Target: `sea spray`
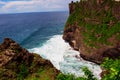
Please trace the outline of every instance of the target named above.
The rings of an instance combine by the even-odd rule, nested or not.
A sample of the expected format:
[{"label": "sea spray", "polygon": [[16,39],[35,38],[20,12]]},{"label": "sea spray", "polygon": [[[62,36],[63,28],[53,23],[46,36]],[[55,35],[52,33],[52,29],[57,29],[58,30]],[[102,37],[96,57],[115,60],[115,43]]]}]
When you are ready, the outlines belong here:
[{"label": "sea spray", "polygon": [[68,43],[67,43],[62,39],[62,35],[56,35],[52,37],[47,41],[45,42],[43,46],[38,47],[31,49],[29,49],[29,51],[40,54],[43,58],[50,60],[55,67],[60,70],[64,73],[68,73],[73,74],[77,76],[83,76],[84,74],[84,72],[82,70],[83,67],[88,67],[99,80],[100,78],[100,74],[102,70],[101,70],[100,66],[97,65],[91,62],[83,60],[79,55],[79,52],[74,50],[70,47]]},{"label": "sea spray", "polygon": [[56,35],[54,36],[47,41],[45,41],[47,42],[43,44],[43,46],[31,49],[29,49],[29,51],[40,54],[41,56],[42,57],[46,59],[50,60],[55,67],[60,70],[60,66],[59,63],[63,61],[64,61],[63,54],[64,56],[66,49],[67,51],[67,47],[70,46],[68,44],[63,41],[65,40],[63,40],[61,35]]}]

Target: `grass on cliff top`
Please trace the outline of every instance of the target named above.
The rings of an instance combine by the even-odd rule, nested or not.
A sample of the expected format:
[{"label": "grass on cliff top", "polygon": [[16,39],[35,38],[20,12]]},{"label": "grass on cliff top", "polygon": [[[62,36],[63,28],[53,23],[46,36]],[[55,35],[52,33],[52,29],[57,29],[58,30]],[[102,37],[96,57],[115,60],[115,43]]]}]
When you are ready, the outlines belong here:
[{"label": "grass on cliff top", "polygon": [[44,68],[42,67],[41,66],[37,72],[27,76],[24,80],[55,80],[54,77],[54,71],[53,73],[54,69],[53,68],[49,68],[49,66]]},{"label": "grass on cliff top", "polygon": [[[104,0],[104,2],[100,5],[98,6],[96,2],[95,1],[97,0],[91,0],[87,1],[83,1],[75,3],[74,2],[75,7],[75,11],[71,14],[70,15],[67,21],[66,26],[69,24],[72,25],[76,23],[77,22],[80,28],[81,26],[82,30],[81,30],[83,35],[84,41],[85,44],[92,47],[97,47],[96,43],[97,44],[100,44],[113,45],[112,41],[108,41],[108,39],[114,36],[115,36],[115,39],[120,40],[120,22],[113,16],[112,11],[112,7],[114,7],[116,5],[120,6],[120,2],[118,3],[114,2],[116,1],[108,0]],[[104,5],[106,5],[109,7],[106,11]]]}]

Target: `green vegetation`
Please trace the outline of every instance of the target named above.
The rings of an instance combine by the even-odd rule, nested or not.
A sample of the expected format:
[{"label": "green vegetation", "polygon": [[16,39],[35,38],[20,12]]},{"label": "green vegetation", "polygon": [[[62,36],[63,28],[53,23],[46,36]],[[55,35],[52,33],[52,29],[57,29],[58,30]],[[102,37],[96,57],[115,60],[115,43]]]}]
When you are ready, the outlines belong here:
[{"label": "green vegetation", "polygon": [[26,80],[55,80],[56,77],[58,73],[54,67],[48,62],[47,61],[47,60],[41,58],[39,55],[35,54],[34,55],[34,59],[32,63],[31,62],[30,70],[29,74],[23,79]]},{"label": "green vegetation", "polygon": [[[105,61],[101,64],[101,68],[102,66],[105,70],[104,75],[102,78],[102,80],[119,80],[120,78],[120,66],[119,68],[120,63],[120,59],[113,60],[113,59],[106,58]],[[85,74],[85,76],[76,78],[74,75],[69,75],[61,74],[61,73],[58,75],[56,80],[98,80],[95,78],[94,77],[91,71],[89,70],[85,67],[84,69],[83,67],[83,70]]]},{"label": "green vegetation", "polygon": [[38,69],[39,70],[33,73],[28,75],[25,79],[26,80],[55,80],[55,77],[54,68],[49,68],[49,66],[47,67],[41,67]]},{"label": "green vegetation", "polygon": [[6,65],[4,67],[0,67],[0,80],[55,80],[56,77],[59,72],[57,72],[57,71],[52,65],[51,63],[50,65],[50,62],[42,58],[37,54],[33,54],[34,58],[31,63],[30,65],[26,65],[25,62],[21,61],[23,62],[17,62],[17,60],[12,61],[12,60]]},{"label": "green vegetation", "polygon": [[5,38],[5,39],[1,45],[0,43],[0,80],[55,80],[57,75],[58,75],[59,71],[55,68],[49,60],[44,59],[37,54],[30,53],[25,49],[21,47],[20,46],[20,45],[16,43],[16,42],[9,38]]},{"label": "green vegetation", "polygon": [[29,69],[28,71],[29,68],[23,63],[18,67],[19,69],[19,71],[17,75],[17,80],[23,80],[29,73]]},{"label": "green vegetation", "polygon": [[[110,29],[109,26],[106,24],[95,25],[87,24],[85,25],[86,31],[83,32],[84,37],[84,41],[87,45],[91,46],[95,46],[97,42],[98,43],[110,45],[113,43],[106,40],[113,36],[117,35],[116,38],[120,40],[119,38],[120,36],[119,32],[120,34],[120,25],[119,27],[120,23],[115,23],[117,24],[113,25]],[[118,36],[117,34],[118,32]],[[92,31],[94,32],[91,32]]]},{"label": "green vegetation", "polygon": [[91,71],[89,70],[87,69],[89,68],[84,67],[83,69],[85,76],[83,77],[76,77],[73,75],[68,74],[70,75],[68,75],[60,73],[57,77],[57,79],[55,80],[97,80],[93,75]]},{"label": "green vegetation", "polygon": [[102,63],[104,64],[100,65],[104,68],[105,68],[107,74],[104,75],[102,79],[103,80],[119,80],[120,78],[120,65],[119,67],[120,63],[120,59],[113,60],[108,58],[106,58],[105,62]]},{"label": "green vegetation", "polygon": [[[68,19],[66,24],[66,28],[65,29],[67,28],[67,25],[71,25],[76,23],[77,22],[79,26],[80,27],[82,28],[81,32],[83,35],[83,39],[84,39],[83,41],[86,45],[92,47],[96,47],[97,49],[97,45],[95,44],[99,44],[103,45],[104,44],[109,45],[113,45],[113,42],[107,40],[110,38],[114,36],[117,40],[120,40],[120,22],[116,19],[115,15],[117,14],[113,14],[112,8],[118,5],[120,5],[120,2],[116,3],[115,1],[109,0],[103,0],[103,3],[99,5],[97,5],[97,1],[96,0],[92,0],[86,1],[82,0],[82,1],[74,3],[75,7],[75,9],[73,13],[71,14],[70,15]],[[106,8],[107,7],[109,8]]]}]

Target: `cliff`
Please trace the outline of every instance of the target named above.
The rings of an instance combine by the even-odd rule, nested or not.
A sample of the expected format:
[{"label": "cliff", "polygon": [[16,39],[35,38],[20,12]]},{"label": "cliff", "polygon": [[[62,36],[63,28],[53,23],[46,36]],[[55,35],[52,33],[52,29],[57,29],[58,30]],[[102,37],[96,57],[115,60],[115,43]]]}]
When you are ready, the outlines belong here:
[{"label": "cliff", "polygon": [[2,44],[0,44],[0,80],[55,80],[57,75],[59,72],[51,63],[51,62],[42,58],[38,55],[34,53],[35,54],[31,53],[30,53],[25,49],[21,47],[20,46],[20,45],[16,43],[16,42],[9,38],[5,38]]},{"label": "cliff", "polygon": [[70,14],[65,26],[64,32],[63,39],[71,45],[74,49],[79,51],[81,56],[82,57],[87,60],[94,62],[98,64],[101,64],[106,57],[108,57],[114,59],[119,58],[120,56],[120,1],[110,0],[82,0],[79,2],[71,2],[69,5]]}]

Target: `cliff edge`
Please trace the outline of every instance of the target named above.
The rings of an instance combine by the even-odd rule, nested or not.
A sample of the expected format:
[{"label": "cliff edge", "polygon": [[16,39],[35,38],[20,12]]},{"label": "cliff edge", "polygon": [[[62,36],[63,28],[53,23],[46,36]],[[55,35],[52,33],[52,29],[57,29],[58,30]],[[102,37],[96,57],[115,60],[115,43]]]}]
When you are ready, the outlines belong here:
[{"label": "cliff edge", "polygon": [[9,38],[5,38],[2,44],[0,44],[0,80],[55,80],[57,75],[59,72],[51,63],[51,62],[42,58],[38,55],[34,53],[34,54],[29,52],[25,49],[21,47],[20,46],[20,45],[16,43],[16,42]]},{"label": "cliff edge", "polygon": [[82,57],[87,60],[94,62],[98,64],[101,64],[106,57],[108,57],[114,59],[119,58],[120,56],[120,1],[118,0],[117,1],[113,0],[82,0],[79,2],[74,2],[72,1],[69,5],[70,14],[65,26],[64,31],[63,39],[71,45],[74,49],[79,51],[81,56]]}]

